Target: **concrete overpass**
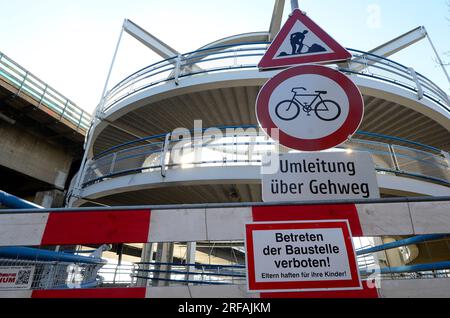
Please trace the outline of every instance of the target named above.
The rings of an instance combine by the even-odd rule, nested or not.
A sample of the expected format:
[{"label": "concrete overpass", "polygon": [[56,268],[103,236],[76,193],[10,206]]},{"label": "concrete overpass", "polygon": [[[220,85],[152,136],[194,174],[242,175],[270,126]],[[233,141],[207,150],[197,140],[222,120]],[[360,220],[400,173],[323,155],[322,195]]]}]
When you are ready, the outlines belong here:
[{"label": "concrete overpass", "polygon": [[91,117],[77,105],[4,54],[0,52],[0,137],[0,189],[46,207],[57,207],[63,205],[64,191],[67,187],[67,182],[77,168],[83,152],[83,146],[85,135],[89,127]]}]

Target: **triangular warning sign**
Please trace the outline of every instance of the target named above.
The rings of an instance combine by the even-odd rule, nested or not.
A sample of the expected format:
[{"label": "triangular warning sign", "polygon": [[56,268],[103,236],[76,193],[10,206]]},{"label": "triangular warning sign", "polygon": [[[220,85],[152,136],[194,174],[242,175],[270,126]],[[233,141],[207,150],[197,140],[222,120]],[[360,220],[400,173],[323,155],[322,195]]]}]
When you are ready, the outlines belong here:
[{"label": "triangular warning sign", "polygon": [[258,66],[261,69],[285,67],[301,64],[312,63],[319,63],[343,61],[350,59],[352,55],[321,28],[304,13],[297,9],[295,9],[268,49]]}]

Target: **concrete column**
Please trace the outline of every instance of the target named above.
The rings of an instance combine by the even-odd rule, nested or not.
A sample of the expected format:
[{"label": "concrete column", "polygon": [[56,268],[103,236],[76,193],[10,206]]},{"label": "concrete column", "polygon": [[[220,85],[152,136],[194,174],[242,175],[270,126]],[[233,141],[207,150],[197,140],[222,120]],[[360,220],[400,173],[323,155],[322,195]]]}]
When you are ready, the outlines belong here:
[{"label": "concrete column", "polygon": [[[381,267],[385,267],[387,260],[386,261],[386,256],[384,253],[384,251],[379,252],[373,253],[374,260],[375,264],[381,268]],[[375,237],[371,238],[373,246],[375,246],[382,245],[383,243],[382,239],[378,237]]]},{"label": "concrete column", "polygon": [[[172,243],[158,243],[156,255],[156,263],[173,263],[174,244]],[[155,265],[155,269],[164,272],[158,272],[154,273],[154,275],[153,286],[168,286],[170,282],[163,280],[157,280],[160,279],[170,279],[171,274],[164,271],[170,271],[172,267],[171,265]]]},{"label": "concrete column", "polygon": [[[399,248],[394,248],[385,251],[389,267],[396,267],[403,266],[405,265]],[[385,237],[381,240],[383,240],[383,244],[391,243],[397,241],[397,239],[392,237]]]},{"label": "concrete column", "polygon": [[64,206],[64,192],[60,190],[55,189],[50,191],[37,192],[35,196],[34,203],[35,203],[45,208],[59,208]]},{"label": "concrete column", "polygon": [[[148,244],[143,244],[143,247],[141,255],[141,262],[145,263],[149,263],[152,262],[153,258],[153,243],[146,243]],[[149,264],[142,264],[138,267],[143,270],[145,270],[137,272],[138,277],[139,276],[148,277],[152,276],[150,272],[145,272],[145,271],[146,270],[150,270],[151,265]],[[148,279],[142,278],[138,278],[137,281],[137,287],[145,287],[149,284],[150,278]]]},{"label": "concrete column", "polygon": [[[189,242],[187,243],[186,262],[188,264],[195,264],[196,256],[196,242]],[[189,272],[193,272],[195,271],[195,267],[194,265],[190,265],[186,267],[188,273]],[[193,280],[194,276],[195,275],[190,274],[186,274],[186,280]],[[193,285],[193,283],[188,284],[191,285]]]},{"label": "concrete column", "polygon": [[64,190],[67,177],[69,173],[73,158],[71,154],[62,147],[50,143],[44,138],[38,137],[18,127],[9,125],[0,125],[0,150],[0,165],[51,185],[58,189]]}]

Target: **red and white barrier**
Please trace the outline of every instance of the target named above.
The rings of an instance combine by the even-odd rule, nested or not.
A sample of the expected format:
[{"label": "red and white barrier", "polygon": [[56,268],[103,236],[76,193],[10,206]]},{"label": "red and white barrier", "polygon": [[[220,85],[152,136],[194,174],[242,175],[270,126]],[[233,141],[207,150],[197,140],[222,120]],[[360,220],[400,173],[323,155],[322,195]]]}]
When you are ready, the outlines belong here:
[{"label": "red and white barrier", "polygon": [[178,242],[208,240],[206,241],[227,240],[244,240],[245,224],[260,221],[289,221],[339,219],[349,219],[353,236],[412,235],[442,233],[450,233],[450,213],[447,202],[425,202],[421,203],[398,203],[294,206],[273,206],[228,208],[153,210],[109,210],[25,213],[21,214],[0,214],[0,246],[27,246],[117,243]]},{"label": "red and white barrier", "polygon": [[35,246],[89,244],[118,243],[140,243],[147,242],[150,224],[151,214],[150,210],[133,210],[119,211],[64,212],[9,214],[0,214],[0,246]]},{"label": "red and white barrier", "polygon": [[[336,220],[342,219],[349,220],[352,236],[411,235],[418,234],[450,233],[450,213],[447,202],[424,202],[420,203],[397,203],[293,206],[268,206],[233,208],[181,209],[159,210],[138,209],[122,210],[72,210],[60,212],[51,212],[0,214],[0,246],[31,246],[118,243],[177,242],[195,241],[244,240],[245,224],[253,222],[321,220],[331,219]],[[283,293],[272,293],[248,294],[245,286],[240,285],[220,286],[189,286],[136,288],[51,290],[23,291],[0,291],[0,297],[33,298],[135,298],[192,297],[219,298],[230,297],[236,298],[245,297],[258,298],[291,297],[312,298],[357,297],[372,298],[382,296],[402,297],[398,284],[423,284],[423,288],[436,289],[436,295],[441,295],[448,283],[426,286],[427,280],[418,280],[415,282],[383,281],[382,289],[369,288],[365,282],[363,291]]]}]

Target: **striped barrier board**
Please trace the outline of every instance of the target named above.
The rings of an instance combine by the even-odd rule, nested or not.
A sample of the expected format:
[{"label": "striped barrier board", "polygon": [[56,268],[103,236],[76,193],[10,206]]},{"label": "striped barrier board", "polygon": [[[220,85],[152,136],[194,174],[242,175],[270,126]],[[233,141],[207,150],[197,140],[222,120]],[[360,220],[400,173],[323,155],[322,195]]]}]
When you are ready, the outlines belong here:
[{"label": "striped barrier board", "polygon": [[417,203],[349,204],[339,205],[277,206],[264,206],[233,208],[175,209],[163,210],[137,209],[108,210],[108,209],[56,211],[39,210],[20,213],[0,213],[0,246],[38,246],[116,243],[192,242],[197,241],[244,240],[246,223],[262,221],[291,221],[337,219],[349,220],[353,236],[412,235],[450,233],[450,212],[448,208],[449,202],[421,202]]},{"label": "striped barrier board", "polygon": [[22,214],[0,214],[0,246],[39,246],[62,245],[85,244],[122,243],[143,243],[148,240],[148,236],[151,214],[150,210],[118,210],[116,211],[68,212],[26,213]]},{"label": "striped barrier board", "polygon": [[[60,211],[48,210],[24,211],[0,214],[0,246],[37,246],[116,243],[138,243],[237,240],[244,240],[245,224],[255,222],[279,221],[334,220],[348,220],[353,237],[368,236],[450,233],[450,213],[447,202],[398,203],[285,206],[261,206],[234,208],[170,209],[88,209]],[[245,286],[238,285],[222,286],[184,286],[164,288],[160,287],[137,288],[44,290],[26,291],[0,291],[0,297],[37,298],[120,298],[203,297],[210,298],[219,297],[284,298],[351,297],[376,298],[382,296],[377,288],[369,288],[365,282],[361,291],[282,293],[264,293],[248,294]],[[393,291],[387,291],[397,296]]]}]

